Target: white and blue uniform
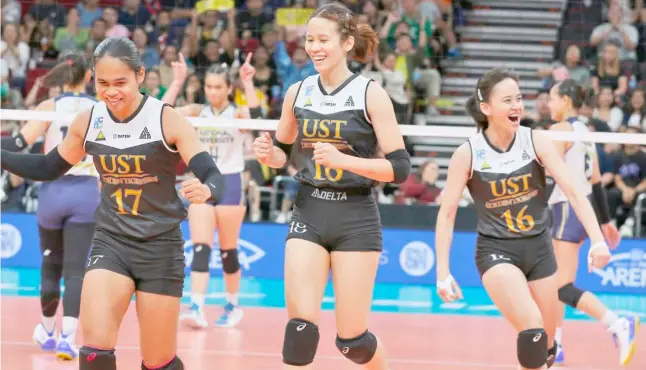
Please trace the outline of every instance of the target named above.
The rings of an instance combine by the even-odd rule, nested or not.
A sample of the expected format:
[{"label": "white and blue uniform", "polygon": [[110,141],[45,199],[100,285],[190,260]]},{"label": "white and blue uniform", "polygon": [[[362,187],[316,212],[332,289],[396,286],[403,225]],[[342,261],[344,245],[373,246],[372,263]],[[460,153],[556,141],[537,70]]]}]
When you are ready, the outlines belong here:
[{"label": "white and blue uniform", "polygon": [[[245,168],[244,147],[245,139],[245,135],[242,130],[231,128],[201,127],[199,130],[199,138],[214,159],[219,169],[224,176],[225,186],[225,192],[217,205],[245,205],[245,200],[243,186],[243,178],[242,174]],[[199,117],[204,118],[213,118],[220,117],[234,119],[237,107],[231,103],[220,112],[214,111],[213,107],[209,105],[205,105],[200,112]]]},{"label": "white and blue uniform", "polygon": [[[552,211],[552,235],[553,239],[575,243],[579,243],[587,239],[587,234],[582,224],[579,220],[568,200],[564,192],[557,183],[548,201]],[[594,158],[596,157],[596,149],[594,143],[575,141],[566,153],[564,160],[574,181],[576,181],[578,189],[584,192],[586,196],[590,197],[592,190],[591,179],[592,175]],[[571,125],[575,133],[585,134],[589,131],[586,125],[578,120],[575,116],[567,120]]]},{"label": "white and blue uniform", "polygon": [[[96,209],[99,203],[99,196],[98,175],[91,156],[87,155],[84,159],[74,166],[62,177],[54,181],[44,182],[40,191],[39,204],[37,215],[39,225],[45,229],[54,230],[62,229],[64,223],[94,223]],[[64,93],[55,99],[55,113],[63,115],[75,114],[93,107],[97,100],[92,96],[82,93]],[[44,140],[44,152],[47,153],[55,148],[62,142],[68,131],[71,122],[58,120],[53,120],[50,124]]]}]

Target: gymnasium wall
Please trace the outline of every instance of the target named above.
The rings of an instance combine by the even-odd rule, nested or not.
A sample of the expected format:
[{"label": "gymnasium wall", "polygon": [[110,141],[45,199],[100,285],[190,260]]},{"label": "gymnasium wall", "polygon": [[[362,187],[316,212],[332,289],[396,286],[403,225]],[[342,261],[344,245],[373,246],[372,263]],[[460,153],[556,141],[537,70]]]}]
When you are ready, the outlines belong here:
[{"label": "gymnasium wall", "polygon": [[[419,285],[435,284],[435,263],[434,232],[429,230],[420,230],[386,227],[383,233],[384,247],[377,279],[378,283],[393,283]],[[646,239],[623,240],[617,251],[613,252],[612,260],[605,269],[590,273],[583,267],[579,269],[577,281],[581,288],[596,292],[646,294]],[[243,276],[265,279],[282,279],[285,237],[290,226],[270,223],[248,223],[243,226],[239,247]],[[1,229],[1,267],[39,268],[41,259],[36,218],[31,214],[19,214],[3,213]],[[451,261],[452,273],[462,286],[481,286],[474,260],[476,234],[472,232],[456,232],[453,240]],[[186,265],[190,267],[192,252],[188,224],[184,221],[182,228],[184,232]],[[211,268],[214,275],[221,275],[221,268],[219,253],[212,253]],[[585,261],[587,250],[587,243],[581,250],[581,261]]]}]

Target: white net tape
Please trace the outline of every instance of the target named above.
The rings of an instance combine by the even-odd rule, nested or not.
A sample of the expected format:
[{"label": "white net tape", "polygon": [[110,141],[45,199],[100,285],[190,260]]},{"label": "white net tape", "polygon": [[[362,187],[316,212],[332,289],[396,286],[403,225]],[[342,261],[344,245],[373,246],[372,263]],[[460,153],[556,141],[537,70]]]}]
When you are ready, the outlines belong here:
[{"label": "white net tape", "polygon": [[[567,132],[557,132],[545,131],[555,141],[585,141],[599,143],[635,144],[646,145],[646,134],[604,133],[591,132],[586,134]],[[403,136],[454,138],[469,138],[476,134],[476,127],[433,126],[400,125]],[[240,119],[233,120],[225,118],[208,119],[192,117],[187,119],[196,127],[205,127],[239,128],[253,130],[275,131],[278,121],[274,120]],[[53,119],[66,120],[70,122],[74,119],[75,115],[64,115],[47,112],[0,109],[0,120],[26,121],[26,120],[49,121]]]}]

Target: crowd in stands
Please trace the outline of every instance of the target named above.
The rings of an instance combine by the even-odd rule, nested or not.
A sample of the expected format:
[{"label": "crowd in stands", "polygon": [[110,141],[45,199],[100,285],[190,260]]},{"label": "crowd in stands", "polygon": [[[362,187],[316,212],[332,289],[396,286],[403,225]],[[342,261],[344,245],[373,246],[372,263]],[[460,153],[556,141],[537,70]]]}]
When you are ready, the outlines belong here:
[{"label": "crowd in stands", "polygon": [[[202,83],[205,71],[213,64],[228,64],[233,77],[249,52],[253,53],[252,63],[256,70],[254,81],[266,118],[279,118],[282,98],[292,83],[316,73],[304,49],[303,40],[308,12],[327,0],[48,0],[1,0],[2,32],[0,74],[2,108],[31,109],[44,99],[61,94],[60,88],[42,89],[39,78],[54,64],[59,52],[71,50],[85,52],[89,57],[98,43],[108,36],[129,36],[141,50],[146,68],[146,78],[140,90],[160,99],[173,79],[172,63],[183,55],[189,67],[189,73],[176,105],[205,102]],[[646,128],[646,101],[643,88],[646,84],[646,11],[642,0],[567,0],[563,14],[563,22],[555,48],[555,62],[536,72],[544,81],[545,90],[538,94],[535,111],[529,112],[525,122],[537,128],[547,128],[551,123],[547,106],[549,85],[566,78],[574,78],[593,90],[580,113],[596,131],[643,132]],[[360,22],[371,24],[381,37],[378,55],[366,65],[351,60],[350,68],[374,79],[384,87],[390,96],[400,124],[411,124],[413,115],[439,116],[436,103],[441,91],[443,60],[461,58],[455,26],[464,24],[464,12],[472,3],[467,0],[340,0],[360,17]],[[609,191],[615,217],[627,235],[635,221],[632,208],[639,194],[646,190],[646,154],[639,146],[601,145],[599,149],[604,183]],[[275,186],[275,178],[288,179],[294,172],[292,166],[280,171],[262,167],[249,152],[248,164],[249,218],[253,221],[268,219],[286,223],[298,185],[286,180],[280,186],[280,201],[268,212],[262,193]],[[438,165],[430,159],[415,170],[410,179],[397,189],[378,186],[380,202],[406,204],[438,204],[443,190],[436,185],[439,175]],[[37,204],[37,185],[3,172],[2,209],[33,212]],[[2,121],[2,135],[10,135],[19,130],[20,122]],[[234,82],[233,101],[244,106],[246,100],[239,82]],[[43,145],[34,145],[30,150],[40,152]]]},{"label": "crowd in stands", "polygon": [[[542,78],[544,88],[537,96],[535,112],[527,117],[529,126],[540,129],[547,129],[552,123],[547,104],[549,100],[549,88],[554,83],[569,78],[577,81],[588,89],[584,102],[579,114],[591,130],[602,132],[646,133],[646,10],[643,0],[568,0],[565,5],[559,35],[554,51],[555,58],[551,65],[537,70],[537,75]],[[605,144],[597,147],[603,183],[607,190],[613,218],[625,236],[632,235],[635,224],[634,206],[640,194],[646,193],[646,153],[643,147],[636,145]]]}]

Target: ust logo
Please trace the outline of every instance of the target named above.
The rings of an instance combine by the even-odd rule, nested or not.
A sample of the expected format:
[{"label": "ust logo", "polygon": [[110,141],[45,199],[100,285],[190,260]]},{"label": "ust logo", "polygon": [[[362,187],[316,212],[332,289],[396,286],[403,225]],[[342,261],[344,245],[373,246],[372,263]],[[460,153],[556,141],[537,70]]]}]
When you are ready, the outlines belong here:
[{"label": "ust logo", "polygon": [[[347,126],[347,120],[310,119],[309,119],[303,119],[302,124],[303,146],[312,148],[317,141],[326,142],[336,146],[340,150],[347,149],[348,145],[342,138],[342,128]],[[315,163],[315,170],[314,179],[319,180],[326,180],[332,182],[338,182],[343,176],[343,171],[339,169],[332,169]]]},{"label": "ust logo", "polygon": [[410,276],[419,277],[423,276],[429,273],[434,266],[435,258],[432,248],[427,244],[421,241],[413,241],[403,247],[399,257],[401,269]]},{"label": "ust logo", "polygon": [[99,155],[101,166],[106,173],[113,174],[128,174],[132,173],[137,174],[143,174],[141,166],[141,162],[146,159],[146,155],[132,155],[125,154],[121,155]]},{"label": "ust logo", "polygon": [[525,192],[529,190],[529,179],[533,176],[530,174],[524,174],[524,175],[509,177],[509,178],[488,182],[490,183],[492,195],[497,198],[514,195],[520,192]]}]

